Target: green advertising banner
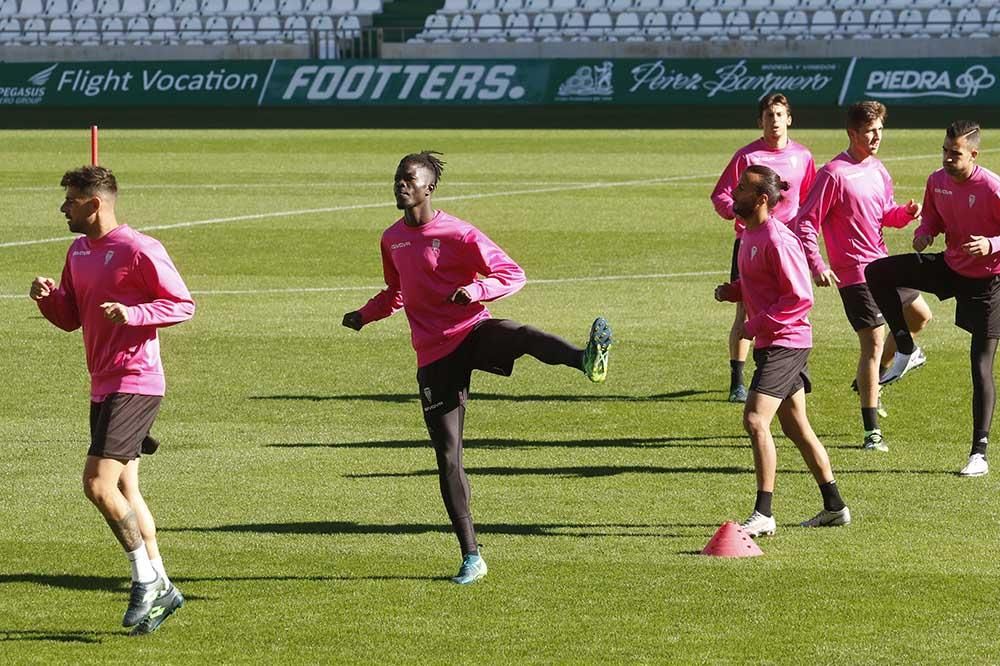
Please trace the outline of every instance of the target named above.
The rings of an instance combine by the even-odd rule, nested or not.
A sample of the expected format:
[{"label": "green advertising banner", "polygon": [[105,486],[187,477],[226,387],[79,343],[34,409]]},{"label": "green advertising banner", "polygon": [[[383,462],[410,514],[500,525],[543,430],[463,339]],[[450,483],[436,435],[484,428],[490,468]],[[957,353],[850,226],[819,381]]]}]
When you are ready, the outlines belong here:
[{"label": "green advertising banner", "polygon": [[967,59],[652,59],[486,60],[352,60],[330,61],[288,60],[51,63],[0,63],[0,106],[217,106],[228,107],[389,106],[527,106],[571,104],[685,106],[750,106],[770,92],[786,92],[797,106],[837,106],[868,97],[898,105],[959,104],[1000,105],[999,58]]},{"label": "green advertising banner", "polygon": [[856,60],[844,97],[839,101],[843,103],[869,98],[896,105],[945,105],[954,104],[992,106],[1000,104],[1000,58],[955,58],[951,59],[902,59]]},{"label": "green advertising banner", "polygon": [[42,63],[0,64],[0,105],[31,106],[230,106],[253,107],[258,105],[272,61],[205,61]]}]

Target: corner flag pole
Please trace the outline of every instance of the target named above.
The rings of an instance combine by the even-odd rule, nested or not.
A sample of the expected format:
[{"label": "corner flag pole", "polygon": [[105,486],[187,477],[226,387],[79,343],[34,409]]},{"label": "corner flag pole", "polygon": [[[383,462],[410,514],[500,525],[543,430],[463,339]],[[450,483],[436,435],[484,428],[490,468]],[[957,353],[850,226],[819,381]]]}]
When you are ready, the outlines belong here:
[{"label": "corner flag pole", "polygon": [[91,161],[92,165],[97,166],[98,164],[98,126],[93,124],[90,128],[90,135]]}]

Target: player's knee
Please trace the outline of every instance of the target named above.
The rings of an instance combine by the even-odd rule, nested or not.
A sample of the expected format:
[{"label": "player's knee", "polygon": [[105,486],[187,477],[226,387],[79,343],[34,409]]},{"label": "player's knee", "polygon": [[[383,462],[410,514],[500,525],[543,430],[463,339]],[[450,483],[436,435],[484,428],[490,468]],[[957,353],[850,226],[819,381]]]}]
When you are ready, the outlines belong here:
[{"label": "player's knee", "polygon": [[752,436],[770,428],[770,420],[763,415],[755,411],[748,410],[744,412],[743,423],[745,431]]},{"label": "player's knee", "polygon": [[109,497],[111,496],[114,485],[110,484],[98,477],[85,476],[83,479],[83,491],[88,500],[97,506],[101,506],[107,503]]}]

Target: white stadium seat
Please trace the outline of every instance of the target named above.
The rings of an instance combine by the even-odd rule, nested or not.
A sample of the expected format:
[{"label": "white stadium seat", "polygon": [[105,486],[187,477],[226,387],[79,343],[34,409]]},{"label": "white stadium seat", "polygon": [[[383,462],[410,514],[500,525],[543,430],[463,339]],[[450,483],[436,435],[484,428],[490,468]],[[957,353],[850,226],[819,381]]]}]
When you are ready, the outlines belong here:
[{"label": "white stadium seat", "polygon": [[469,8],[469,4],[468,0],[445,0],[444,6],[438,11],[445,14],[455,14],[467,12]]},{"label": "white stadium seat", "polygon": [[822,9],[814,12],[810,26],[810,34],[815,37],[822,38],[832,35],[836,32],[837,26],[837,20],[836,15],[833,10],[828,10]]},{"label": "white stadium seat", "polygon": [[330,13],[337,15],[343,15],[353,13],[356,8],[356,4],[355,0],[330,0]]},{"label": "white stadium seat", "polygon": [[454,15],[450,24],[450,35],[453,39],[460,40],[469,38],[475,30],[476,26],[476,21],[473,15],[466,13]]},{"label": "white stadium seat", "polygon": [[937,36],[949,33],[952,27],[952,17],[951,13],[948,9],[940,8],[936,8],[927,13],[926,22],[923,32],[930,35]]},{"label": "white stadium seat", "polygon": [[897,19],[897,31],[902,35],[908,37],[913,35],[922,31],[924,26],[924,20],[922,12],[917,9],[905,9],[900,12]]},{"label": "white stadium seat", "polygon": [[356,5],[355,14],[359,16],[370,16],[381,13],[383,9],[382,0],[358,0]]},{"label": "white stadium seat", "polygon": [[698,25],[692,34],[704,38],[709,38],[722,33],[724,23],[722,15],[719,11],[709,10],[701,13],[698,19]]},{"label": "white stadium seat", "polygon": [[665,12],[661,11],[653,11],[645,14],[642,21],[643,31],[646,36],[655,39],[662,38],[669,35],[669,21]]},{"label": "white stadium seat", "polygon": [[887,9],[879,9],[871,12],[868,21],[868,31],[875,35],[886,36],[893,34],[895,31],[895,17],[892,11]]},{"label": "white stadium seat", "polygon": [[610,13],[601,11],[591,13],[588,21],[586,30],[583,34],[593,39],[603,37],[612,34],[613,20]]},{"label": "white stadium seat", "polygon": [[555,36],[558,32],[558,19],[554,13],[545,11],[545,12],[536,13],[532,22],[532,27],[536,36],[541,39],[546,39]]},{"label": "white stadium seat", "polygon": [[496,13],[489,13],[479,16],[475,37],[482,40],[486,40],[498,38],[505,35],[502,17]]},{"label": "white stadium seat", "polygon": [[752,25],[750,16],[748,12],[743,10],[737,10],[726,13],[724,22],[725,34],[731,38],[746,38],[752,35]]}]

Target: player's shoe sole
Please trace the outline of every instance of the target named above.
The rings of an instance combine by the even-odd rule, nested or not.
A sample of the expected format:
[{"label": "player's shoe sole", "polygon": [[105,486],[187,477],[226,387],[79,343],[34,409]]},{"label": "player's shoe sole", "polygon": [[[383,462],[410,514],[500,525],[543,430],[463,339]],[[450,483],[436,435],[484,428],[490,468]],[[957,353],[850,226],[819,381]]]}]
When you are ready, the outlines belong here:
[{"label": "player's shoe sole", "polygon": [[599,383],[605,381],[607,374],[609,348],[613,342],[611,329],[604,317],[599,317],[593,322],[590,332],[587,345],[584,352],[583,372],[592,382]]}]

